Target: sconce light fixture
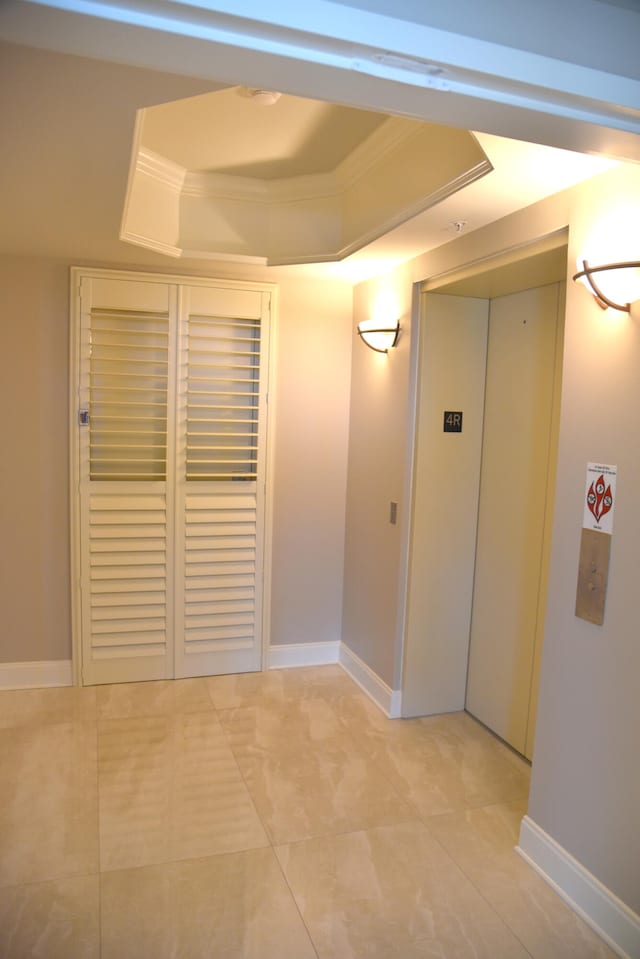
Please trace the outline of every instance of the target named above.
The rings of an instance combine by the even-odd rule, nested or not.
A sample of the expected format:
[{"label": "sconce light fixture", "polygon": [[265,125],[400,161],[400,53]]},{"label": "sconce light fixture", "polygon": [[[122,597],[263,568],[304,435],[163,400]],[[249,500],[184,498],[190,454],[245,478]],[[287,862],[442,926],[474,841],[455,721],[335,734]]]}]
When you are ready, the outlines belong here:
[{"label": "sconce light fixture", "polygon": [[609,307],[624,312],[631,312],[631,303],[619,304],[605,294],[592,275],[609,271],[632,269],[640,269],[640,261],[633,261],[619,262],[597,266],[591,266],[585,258],[582,262],[583,268],[572,277],[574,281],[583,281],[587,289],[591,292],[599,306],[604,310]]},{"label": "sconce light fixture", "polygon": [[364,320],[359,323],[357,329],[358,334],[366,345],[373,350],[382,353],[387,353],[392,348],[396,346],[399,338],[400,330],[400,324],[397,320],[395,324],[382,322],[378,320]]}]

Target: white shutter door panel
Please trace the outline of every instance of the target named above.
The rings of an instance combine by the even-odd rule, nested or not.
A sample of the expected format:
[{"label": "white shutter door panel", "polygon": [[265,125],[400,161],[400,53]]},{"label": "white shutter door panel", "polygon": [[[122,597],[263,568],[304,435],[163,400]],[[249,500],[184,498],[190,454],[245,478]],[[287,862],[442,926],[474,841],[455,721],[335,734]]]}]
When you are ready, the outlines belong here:
[{"label": "white shutter door panel", "polygon": [[82,552],[83,634],[83,680],[86,684],[164,678],[172,673],[171,621],[173,610],[168,543],[166,494],[151,483],[121,484],[94,482],[83,499],[85,539]]},{"label": "white shutter door panel", "polygon": [[[211,493],[186,493],[184,539],[184,604],[182,630],[177,631],[184,643],[184,675],[199,675],[210,671],[210,664],[214,662],[216,672],[245,671],[258,668],[260,663],[259,650],[256,646],[256,621],[260,614],[256,588],[257,545],[256,528],[256,495],[243,492],[223,494],[214,489]],[[210,535],[217,526],[228,528],[230,516],[237,516],[233,535]]]},{"label": "white shutter door panel", "polygon": [[96,309],[162,312],[167,313],[169,309],[170,291],[166,280],[149,278],[144,280],[120,279],[109,277],[93,277],[89,279],[84,279],[82,284],[90,284],[91,307]]},{"label": "white shutter door panel", "polygon": [[174,409],[168,398],[175,385],[175,345],[172,341],[171,310],[176,298],[167,283],[84,277],[81,292],[79,406],[89,414],[89,423],[79,428],[81,539],[80,546],[83,683],[88,684],[166,678],[173,675],[173,492],[167,481],[172,475]]},{"label": "white shutter door panel", "polygon": [[264,314],[264,292],[260,290],[237,289],[224,287],[198,286],[188,286],[188,309],[193,314],[218,315],[229,318],[261,320]]},{"label": "white shutter door panel", "polygon": [[176,580],[183,583],[183,606],[176,609],[176,675],[190,676],[259,670],[262,660],[262,592],[264,536],[264,424],[266,416],[266,371],[262,359],[268,344],[269,297],[264,292],[191,288],[183,291],[179,347],[180,393],[178,405],[178,424],[184,424],[177,447],[176,488]]},{"label": "white shutter door panel", "polygon": [[76,538],[80,585],[73,621],[80,621],[83,683],[94,684],[247,671],[261,669],[265,532],[267,382],[271,291],[256,287],[246,289],[229,283],[79,270],[80,318],[73,335],[79,420],[76,449],[79,501]]}]

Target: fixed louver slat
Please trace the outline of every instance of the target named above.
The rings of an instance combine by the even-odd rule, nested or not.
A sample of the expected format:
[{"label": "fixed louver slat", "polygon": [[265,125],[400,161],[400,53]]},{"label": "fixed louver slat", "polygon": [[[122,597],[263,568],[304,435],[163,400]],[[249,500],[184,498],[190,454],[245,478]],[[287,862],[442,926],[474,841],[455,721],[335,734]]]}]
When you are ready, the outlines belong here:
[{"label": "fixed louver slat", "polygon": [[185,652],[197,655],[205,650],[243,648],[255,631],[257,610],[255,586],[256,554],[255,518],[256,502],[254,494],[234,493],[221,495],[203,492],[186,496],[184,564],[185,591],[184,622]]},{"label": "fixed louver slat", "polygon": [[[134,492],[117,495],[93,492],[89,499],[87,571],[89,578],[88,587],[90,594],[89,620],[91,625],[92,644],[102,660],[113,659],[124,648],[130,649],[132,654],[145,656],[159,655],[165,647],[168,611],[166,586],[167,572],[166,506],[163,493]],[[100,488],[92,483],[92,491]]]}]

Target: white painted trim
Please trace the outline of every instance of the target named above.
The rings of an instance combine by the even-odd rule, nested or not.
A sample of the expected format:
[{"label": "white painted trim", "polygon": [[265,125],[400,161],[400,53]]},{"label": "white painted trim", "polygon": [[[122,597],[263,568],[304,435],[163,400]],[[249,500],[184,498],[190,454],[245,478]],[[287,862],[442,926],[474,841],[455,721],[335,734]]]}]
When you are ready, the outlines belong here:
[{"label": "white painted trim", "polygon": [[415,120],[397,116],[390,116],[337,165],[335,172],[335,176],[343,191],[352,187],[372,170],[383,163],[388,156],[416,138],[423,132],[420,125],[416,124]]},{"label": "white painted trim", "polygon": [[266,371],[267,378],[266,407],[266,437],[264,471],[266,489],[263,505],[264,513],[262,567],[262,612],[261,635],[262,639],[261,658],[261,669],[265,669],[269,661],[269,652],[271,641],[271,627],[274,511],[276,414],[278,336],[279,332],[279,289],[276,285],[265,287],[263,293],[270,293],[270,298]]},{"label": "white painted trim", "polygon": [[361,659],[343,643],[340,644],[339,662],[346,672],[383,711],[390,718],[399,718],[401,714],[401,691],[392,689]]},{"label": "white painted trim", "polygon": [[422,300],[420,282],[414,282],[412,292],[409,351],[409,397],[406,425],[406,440],[403,496],[402,499],[403,507],[400,513],[400,533],[401,537],[398,588],[398,612],[396,628],[396,652],[395,675],[400,678],[400,697],[405,684],[404,669],[406,654],[407,615],[408,609],[412,535],[413,531],[415,465],[417,448],[416,440],[421,344],[423,333],[421,321]]},{"label": "white painted trim", "polygon": [[122,229],[120,236],[120,240],[131,243],[135,245],[142,246],[165,255],[179,258],[184,254],[181,248],[171,244],[167,244],[152,237],[132,231]]},{"label": "white painted trim", "polygon": [[271,182],[256,178],[209,172],[188,171],[181,192],[181,197],[213,199],[247,202],[258,204],[270,204],[272,200]]},{"label": "white painted trim", "polygon": [[0,664],[0,689],[3,690],[69,686],[73,685],[71,660],[62,660],[58,661],[22,662]]},{"label": "white painted trim", "polygon": [[78,267],[71,267],[70,272],[69,377],[69,491],[70,513],[70,586],[72,656],[72,670],[73,682],[78,685],[82,685],[82,666],[81,633],[82,615],[79,578],[80,564],[80,531],[81,527],[80,500],[78,495],[80,450],[79,442],[78,418],[80,407],[79,371],[80,367],[80,317],[82,309],[81,297],[82,293],[81,287],[82,273]]},{"label": "white painted trim", "polygon": [[525,815],[521,824],[519,843],[515,850],[605,942],[623,959],[640,959],[640,917],[620,900],[579,862],[529,817]]},{"label": "white painted trim", "polygon": [[[83,685],[82,666],[82,618],[80,568],[80,546],[81,530],[80,499],[78,494],[80,473],[78,431],[79,389],[80,363],[81,283],[83,279],[102,278],[164,283],[194,287],[252,290],[271,296],[270,338],[268,351],[269,402],[266,442],[266,483],[263,576],[263,598],[261,664],[266,664],[269,640],[273,513],[273,479],[275,438],[274,419],[275,415],[276,351],[275,339],[277,322],[278,287],[275,283],[234,278],[221,279],[215,276],[200,276],[176,273],[156,273],[86,267],[70,267],[70,298],[71,310],[70,333],[69,401],[70,429],[69,474],[71,513],[71,535],[70,554],[72,633],[72,675],[63,681],[39,683],[34,680],[31,685]],[[0,663],[0,690],[2,687],[2,667]],[[337,653],[332,661],[337,662]]]},{"label": "white painted trim", "polygon": [[140,144],[136,157],[135,170],[148,177],[157,181],[173,190],[178,197],[184,184],[187,171],[184,167],[145,147]]},{"label": "white painted trim", "polygon": [[137,166],[137,160],[141,142],[143,119],[143,111],[139,109],[136,113],[133,140],[129,160],[129,167],[125,198],[120,224],[120,229],[119,238],[123,239],[126,232],[126,225],[128,221],[130,207],[132,202],[132,195],[134,187],[135,174]]},{"label": "white painted trim", "polygon": [[543,236],[527,240],[517,245],[489,253],[485,255],[469,261],[462,265],[448,269],[441,273],[429,275],[419,284],[420,292],[425,293],[439,293],[441,286],[472,277],[483,272],[508,266],[526,258],[561,248],[568,245],[568,227],[565,226]]},{"label": "white painted trim", "polygon": [[340,643],[336,642],[326,642],[303,644],[274,645],[269,647],[268,654],[268,668],[271,669],[333,664],[338,663]]},{"label": "white painted trim", "polygon": [[[146,216],[139,220],[140,226],[136,232],[128,228],[128,210],[135,192],[135,177],[155,181],[169,191],[180,213],[183,199],[195,200],[194,208],[207,215],[207,205],[196,201],[205,200],[214,205],[222,203],[227,211],[250,202],[259,212],[266,234],[279,234],[288,220],[288,208],[293,207],[298,215],[306,214],[323,221],[335,219],[344,243],[337,247],[340,237],[321,241],[324,252],[313,249],[306,253],[292,249],[281,255],[273,236],[263,241],[259,239],[260,230],[247,239],[250,249],[267,255],[269,265],[290,265],[311,262],[331,262],[345,258],[489,173],[493,168],[476,139],[476,145],[484,157],[477,164],[428,194],[418,196],[391,216],[365,231],[351,228],[346,222],[349,193],[366,177],[370,176],[399,149],[416,141],[416,150],[425,134],[425,125],[402,117],[390,117],[362,142],[333,171],[271,180],[213,172],[190,171],[139,144],[131,171],[127,193],[127,212],[122,221],[120,239],[171,256],[185,255],[181,248],[149,235],[154,231]],[[181,218],[182,232],[188,239],[190,216]],[[194,252],[197,258],[216,251],[198,248]],[[307,209],[309,204],[322,206],[320,210]]]}]

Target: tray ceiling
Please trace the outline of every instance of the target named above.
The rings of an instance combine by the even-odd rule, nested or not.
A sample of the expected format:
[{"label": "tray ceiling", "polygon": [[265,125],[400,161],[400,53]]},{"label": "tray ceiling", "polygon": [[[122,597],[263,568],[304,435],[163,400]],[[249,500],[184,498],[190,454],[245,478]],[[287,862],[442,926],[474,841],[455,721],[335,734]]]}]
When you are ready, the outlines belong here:
[{"label": "tray ceiling", "polygon": [[489,173],[493,167],[475,137],[467,131],[285,95],[268,107],[241,86],[143,110],[139,116],[121,238],[175,256],[208,257],[219,255],[259,257],[271,265],[326,262],[343,259]]}]

